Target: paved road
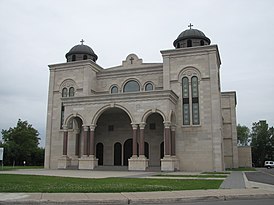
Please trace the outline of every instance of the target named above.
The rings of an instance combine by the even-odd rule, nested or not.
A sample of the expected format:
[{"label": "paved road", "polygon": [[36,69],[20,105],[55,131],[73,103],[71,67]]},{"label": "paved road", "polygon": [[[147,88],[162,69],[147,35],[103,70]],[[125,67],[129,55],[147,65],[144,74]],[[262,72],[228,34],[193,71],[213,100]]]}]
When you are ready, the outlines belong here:
[{"label": "paved road", "polygon": [[[174,203],[174,205],[259,205],[273,205],[274,201],[274,197],[273,199],[266,199],[248,200],[240,200],[222,201],[214,201],[202,202],[184,203]],[[164,205],[169,205],[167,204],[161,204]],[[143,205],[145,205],[144,203]]]},{"label": "paved road", "polygon": [[258,167],[257,172],[246,172],[245,174],[248,180],[251,181],[262,183],[271,184],[269,185],[274,185],[274,169],[259,168]]}]

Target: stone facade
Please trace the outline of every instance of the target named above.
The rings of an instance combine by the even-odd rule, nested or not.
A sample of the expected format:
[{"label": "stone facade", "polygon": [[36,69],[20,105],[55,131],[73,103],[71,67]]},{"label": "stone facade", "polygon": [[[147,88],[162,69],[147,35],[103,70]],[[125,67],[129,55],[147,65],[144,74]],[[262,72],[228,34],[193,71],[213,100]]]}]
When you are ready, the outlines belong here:
[{"label": "stone facade", "polygon": [[[50,72],[47,121],[47,129],[45,167],[52,169],[68,169],[73,168],[94,170],[98,166],[128,166],[128,170],[145,170],[151,167],[159,167],[163,171],[221,171],[229,167],[238,167],[238,155],[236,129],[236,92],[221,92],[220,85],[220,67],[221,61],[217,45],[208,45],[210,40],[202,36],[201,39],[207,39],[206,43],[199,45],[199,36],[189,36],[190,41],[193,37],[196,43],[188,47],[182,43],[179,48],[161,51],[163,58],[163,63],[143,63],[143,60],[134,54],[129,54],[119,67],[103,68],[96,64],[97,55],[86,45],[77,45],[66,55],[68,62],[49,66]],[[83,57],[88,51],[93,60],[89,58],[79,59],[81,55],[81,46],[86,48]],[[177,42],[185,42],[187,37],[186,31]],[[204,35],[201,31],[198,35]]]},{"label": "stone facade", "polygon": [[239,167],[252,167],[252,161],[251,146],[239,146],[238,149],[238,155],[239,163]]}]

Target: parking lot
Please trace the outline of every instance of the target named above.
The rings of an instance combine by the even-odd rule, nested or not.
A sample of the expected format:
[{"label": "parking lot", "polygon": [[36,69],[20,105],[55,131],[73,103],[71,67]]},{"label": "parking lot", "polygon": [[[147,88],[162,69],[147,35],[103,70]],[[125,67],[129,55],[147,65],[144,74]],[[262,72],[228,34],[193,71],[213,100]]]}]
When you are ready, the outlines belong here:
[{"label": "parking lot", "polygon": [[251,181],[262,183],[271,184],[269,185],[274,185],[274,168],[270,169],[264,168],[256,168],[257,172],[245,172],[245,174],[248,180]]}]

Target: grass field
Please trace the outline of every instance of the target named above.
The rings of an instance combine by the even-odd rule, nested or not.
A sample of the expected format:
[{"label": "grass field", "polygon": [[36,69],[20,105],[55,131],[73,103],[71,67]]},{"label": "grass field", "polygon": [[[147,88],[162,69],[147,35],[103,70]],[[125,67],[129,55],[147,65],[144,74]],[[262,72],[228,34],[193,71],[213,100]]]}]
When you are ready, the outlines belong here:
[{"label": "grass field", "polygon": [[160,191],[185,190],[214,189],[218,189],[223,180],[204,180],[200,179],[190,180],[186,179],[182,180],[174,179],[153,179],[131,178],[116,178],[94,179],[73,178],[63,177],[41,176],[22,175],[4,174],[0,174],[0,192],[32,192],[55,193],[103,193],[113,192],[111,193],[120,192],[137,192]]}]

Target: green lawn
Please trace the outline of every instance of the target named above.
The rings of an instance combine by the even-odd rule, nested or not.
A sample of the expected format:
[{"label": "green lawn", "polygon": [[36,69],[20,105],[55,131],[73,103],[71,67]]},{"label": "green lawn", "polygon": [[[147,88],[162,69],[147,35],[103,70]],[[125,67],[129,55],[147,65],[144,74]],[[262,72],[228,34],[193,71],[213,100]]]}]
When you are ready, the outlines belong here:
[{"label": "green lawn", "polygon": [[4,174],[0,174],[0,192],[32,192],[55,193],[87,193],[91,192],[95,193],[120,192],[137,192],[160,191],[185,190],[212,189],[218,189],[221,184],[223,180],[204,180],[200,179],[192,180],[184,179],[180,180],[176,179],[153,179],[131,178],[116,178],[94,179],[73,178],[63,177],[41,176],[22,175]]}]

